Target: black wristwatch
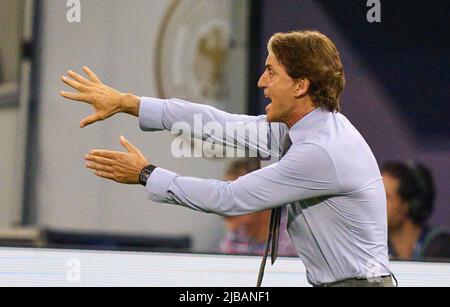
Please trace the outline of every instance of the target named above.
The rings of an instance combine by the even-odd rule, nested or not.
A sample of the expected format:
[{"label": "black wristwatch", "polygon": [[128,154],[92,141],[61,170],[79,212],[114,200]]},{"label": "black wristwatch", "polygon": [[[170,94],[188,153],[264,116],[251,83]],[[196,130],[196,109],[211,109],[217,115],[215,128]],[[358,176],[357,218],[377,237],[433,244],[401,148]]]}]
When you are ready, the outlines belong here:
[{"label": "black wristwatch", "polygon": [[139,180],[141,185],[146,186],[148,179],[156,167],[157,166],[151,165],[147,165],[149,166],[144,167],[141,171],[139,175]]}]

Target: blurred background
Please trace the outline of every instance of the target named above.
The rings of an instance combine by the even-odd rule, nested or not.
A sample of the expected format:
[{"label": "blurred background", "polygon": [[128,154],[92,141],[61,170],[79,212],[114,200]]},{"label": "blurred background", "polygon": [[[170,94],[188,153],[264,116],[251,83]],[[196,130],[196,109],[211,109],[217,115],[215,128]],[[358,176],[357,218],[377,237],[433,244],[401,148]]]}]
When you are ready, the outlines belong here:
[{"label": "blurred background", "polygon": [[64,101],[59,95],[60,90],[67,89],[59,79],[70,69],[80,73],[86,64],[109,86],[141,96],[168,98],[174,97],[212,105],[231,113],[263,114],[265,106],[263,94],[256,86],[267,55],[266,44],[272,34],[280,31],[316,29],[330,37],[340,51],[348,82],[341,100],[343,112],[367,140],[381,166],[385,161],[419,161],[428,167],[434,179],[435,191],[434,210],[427,223],[443,228],[450,227],[449,189],[450,175],[450,105],[449,2],[444,0],[425,1],[381,0],[380,22],[369,22],[367,16],[371,7],[366,0],[120,0],[73,1],[34,0],[0,0],[0,240],[2,245],[69,246],[209,252],[218,252],[220,239],[228,232],[223,218],[169,205],[154,204],[147,200],[143,187],[120,185],[94,177],[84,166],[83,156],[93,148],[120,150],[119,136],[124,135],[140,149],[152,163],[188,176],[222,179],[233,159],[173,158],[170,151],[172,136],[167,132],[145,133],[140,131],[137,119],[121,115],[81,130],[78,122],[92,111],[86,105]]}]

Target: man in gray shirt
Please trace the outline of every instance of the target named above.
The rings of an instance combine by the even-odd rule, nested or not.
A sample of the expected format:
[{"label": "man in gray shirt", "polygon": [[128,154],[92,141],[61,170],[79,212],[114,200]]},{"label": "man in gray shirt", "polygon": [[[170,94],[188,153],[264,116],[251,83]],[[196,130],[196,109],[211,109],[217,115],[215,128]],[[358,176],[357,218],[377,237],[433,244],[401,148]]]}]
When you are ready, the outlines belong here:
[{"label": "man in gray shirt", "polygon": [[275,34],[269,41],[266,68],[258,83],[271,103],[266,108],[266,116],[231,115],[211,107],[174,99],[166,100],[123,94],[102,84],[92,71],[85,67],[89,80],[73,72],[68,73],[71,78],[63,77],[64,82],[79,92],[77,93],[60,92],[62,96],[74,100],[85,101],[93,106],[96,112],[79,123],[83,127],[121,112],[139,116],[140,128],[147,131],[170,130],[180,121],[194,127],[194,114],[201,115],[203,122],[214,122],[223,127],[230,123],[236,123],[249,129],[261,124],[267,126],[267,132],[254,141],[246,135],[239,137],[223,129],[223,134],[214,135],[197,131],[196,137],[230,143],[262,152],[279,161],[231,182],[185,177],[165,169],[151,165],[135,147],[121,136],[121,142],[128,152],[115,152],[104,150],[93,150],[86,156],[87,167],[93,169],[96,175],[122,183],[145,185],[148,197],[155,202],[174,204],[205,212],[231,216],[272,209],[271,233],[272,245],[272,264],[276,259],[277,222],[279,218],[279,208],[286,206],[288,211],[288,231],[299,255],[305,265],[309,282],[315,286],[392,286],[388,260],[387,236],[386,199],[382,178],[376,161],[367,143],[347,118],[340,113],[339,99],[345,84],[344,73],[337,49],[327,37],[315,30]]}]

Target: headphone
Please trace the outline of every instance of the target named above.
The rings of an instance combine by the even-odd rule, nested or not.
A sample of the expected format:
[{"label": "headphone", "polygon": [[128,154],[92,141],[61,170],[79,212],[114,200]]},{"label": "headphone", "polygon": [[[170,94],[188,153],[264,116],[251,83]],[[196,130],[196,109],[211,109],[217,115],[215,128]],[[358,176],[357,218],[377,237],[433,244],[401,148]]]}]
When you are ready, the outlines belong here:
[{"label": "headphone", "polygon": [[[412,185],[408,189],[410,193],[410,199],[408,200],[409,210],[409,215],[415,222],[422,223],[431,215],[434,198],[434,189],[432,179],[430,173],[425,167],[418,163],[410,160],[404,163],[409,173],[412,181],[408,183]],[[402,184],[408,184],[407,182]]]}]

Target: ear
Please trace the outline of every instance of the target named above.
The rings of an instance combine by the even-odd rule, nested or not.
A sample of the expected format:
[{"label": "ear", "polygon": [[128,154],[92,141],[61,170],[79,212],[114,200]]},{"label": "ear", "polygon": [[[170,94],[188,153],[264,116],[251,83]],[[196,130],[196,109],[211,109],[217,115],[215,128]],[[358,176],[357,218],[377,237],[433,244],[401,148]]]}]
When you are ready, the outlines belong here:
[{"label": "ear", "polygon": [[305,97],[308,93],[309,92],[310,82],[309,80],[305,78],[306,79],[298,79],[295,84],[295,97],[297,98],[301,98]]}]

